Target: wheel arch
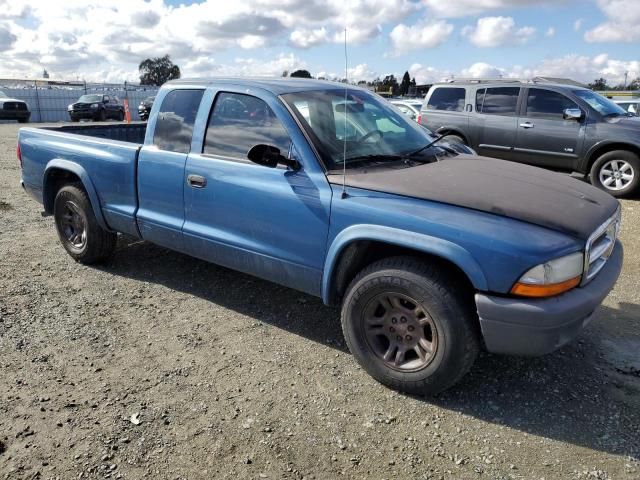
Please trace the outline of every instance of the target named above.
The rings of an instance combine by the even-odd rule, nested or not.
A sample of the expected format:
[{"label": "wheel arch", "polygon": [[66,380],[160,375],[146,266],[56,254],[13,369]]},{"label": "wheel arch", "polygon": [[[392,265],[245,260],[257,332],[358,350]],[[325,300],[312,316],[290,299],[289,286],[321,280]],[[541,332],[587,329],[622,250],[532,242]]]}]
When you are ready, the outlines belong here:
[{"label": "wheel arch", "polygon": [[81,183],[90,200],[92,209],[99,225],[104,229],[110,231],[103,216],[98,195],[96,190],[88,174],[84,168],[78,164],[67,160],[59,159],[54,159],[48,162],[45,168],[43,182],[43,201],[44,211],[49,214],[52,214],[56,195],[60,188],[66,185],[77,182]]},{"label": "wheel arch", "polygon": [[586,174],[590,174],[591,169],[593,165],[599,157],[609,152],[618,150],[629,151],[635,154],[640,158],[640,146],[631,143],[621,142],[612,142],[602,143],[594,145],[586,156],[586,161],[583,165],[582,171]]},{"label": "wheel arch", "polygon": [[469,139],[467,135],[460,129],[456,127],[446,126],[442,126],[436,130],[436,133],[440,135],[447,134],[453,134],[461,137],[464,141],[467,146],[469,145]]},{"label": "wheel arch", "polygon": [[381,258],[399,255],[413,255],[431,259],[454,267],[456,273],[462,274],[472,289],[484,291],[488,290],[488,284],[483,271],[471,254],[461,246],[439,238],[379,225],[355,225],[347,228],[337,235],[329,248],[323,272],[322,287],[322,298],[325,304],[336,304],[342,296],[349,283],[362,268]]}]

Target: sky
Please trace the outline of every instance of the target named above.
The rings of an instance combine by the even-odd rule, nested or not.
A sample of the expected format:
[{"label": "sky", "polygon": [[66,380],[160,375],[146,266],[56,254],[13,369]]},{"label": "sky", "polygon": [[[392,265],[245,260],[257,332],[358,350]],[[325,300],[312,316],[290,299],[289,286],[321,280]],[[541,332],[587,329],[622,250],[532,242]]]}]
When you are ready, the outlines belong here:
[{"label": "sky", "polygon": [[284,72],[304,68],[316,76],[341,78],[345,76],[344,30],[347,34],[348,77],[351,81],[370,80],[390,74],[401,76],[406,70],[420,84],[456,77],[530,77],[540,75],[567,77],[586,82],[602,76],[614,85],[640,76],[640,0],[198,0],[0,0],[0,78],[39,78],[45,68],[54,79],[118,82],[139,80],[138,65],[144,58],[170,55],[185,77],[232,75],[280,76]]}]

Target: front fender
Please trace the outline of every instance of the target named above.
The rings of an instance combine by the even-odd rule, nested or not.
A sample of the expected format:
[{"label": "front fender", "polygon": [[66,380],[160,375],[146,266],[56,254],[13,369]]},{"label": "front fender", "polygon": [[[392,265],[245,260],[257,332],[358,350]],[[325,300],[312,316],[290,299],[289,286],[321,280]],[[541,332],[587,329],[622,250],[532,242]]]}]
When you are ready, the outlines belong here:
[{"label": "front fender", "polygon": [[464,272],[477,290],[488,291],[488,283],[480,266],[469,252],[455,243],[435,237],[395,228],[377,225],[361,224],[351,226],[343,230],[335,237],[328,250],[324,266],[322,284],[322,298],[325,303],[329,303],[334,270],[341,253],[350,243],[360,240],[378,241],[412,249],[437,256],[452,262]]},{"label": "front fender", "polygon": [[53,171],[65,171],[76,175],[80,180],[90,200],[94,214],[99,225],[106,230],[110,230],[103,216],[98,195],[94,185],[85,169],[80,165],[72,161],[61,159],[52,159],[47,164],[44,171],[43,182],[43,201],[45,213],[53,213],[53,203],[54,197],[51,191],[54,185],[51,180]]}]

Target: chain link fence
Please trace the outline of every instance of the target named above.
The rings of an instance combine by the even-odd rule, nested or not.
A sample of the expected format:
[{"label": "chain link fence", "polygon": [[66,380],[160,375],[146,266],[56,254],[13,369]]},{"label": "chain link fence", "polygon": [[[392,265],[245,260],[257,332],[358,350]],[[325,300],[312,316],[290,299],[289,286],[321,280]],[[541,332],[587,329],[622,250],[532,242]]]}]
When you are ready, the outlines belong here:
[{"label": "chain link fence", "polygon": [[10,97],[25,101],[31,112],[30,122],[57,122],[70,120],[67,110],[68,105],[77,101],[80,96],[86,94],[106,94],[117,97],[121,102],[127,97],[132,120],[139,120],[137,107],[141,101],[150,96],[156,95],[158,87],[135,84],[125,82],[121,84],[115,83],[91,83],[80,81],[72,81],[34,80],[4,79],[0,78],[0,90]]}]

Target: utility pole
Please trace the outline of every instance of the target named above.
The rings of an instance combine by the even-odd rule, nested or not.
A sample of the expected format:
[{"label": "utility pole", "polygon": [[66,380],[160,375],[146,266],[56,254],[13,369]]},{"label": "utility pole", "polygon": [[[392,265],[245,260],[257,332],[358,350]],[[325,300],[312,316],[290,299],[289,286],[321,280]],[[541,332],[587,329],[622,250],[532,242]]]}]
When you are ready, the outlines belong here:
[{"label": "utility pole", "polygon": [[626,71],[624,75],[624,88],[625,90],[627,85],[628,73],[630,72]]}]

